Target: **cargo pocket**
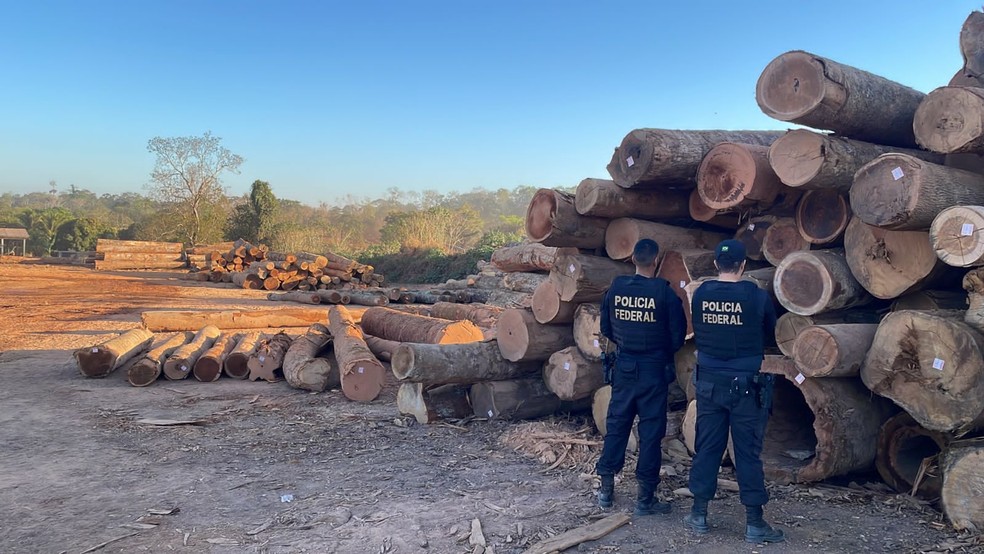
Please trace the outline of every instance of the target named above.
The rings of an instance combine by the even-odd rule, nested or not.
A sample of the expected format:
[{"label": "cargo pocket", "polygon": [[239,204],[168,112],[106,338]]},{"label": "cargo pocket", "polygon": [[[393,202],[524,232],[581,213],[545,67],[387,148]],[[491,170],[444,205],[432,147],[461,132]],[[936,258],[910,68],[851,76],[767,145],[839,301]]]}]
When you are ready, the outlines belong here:
[{"label": "cargo pocket", "polygon": [[695,381],[695,393],[696,397],[711,400],[714,386],[712,383],[704,381]]}]

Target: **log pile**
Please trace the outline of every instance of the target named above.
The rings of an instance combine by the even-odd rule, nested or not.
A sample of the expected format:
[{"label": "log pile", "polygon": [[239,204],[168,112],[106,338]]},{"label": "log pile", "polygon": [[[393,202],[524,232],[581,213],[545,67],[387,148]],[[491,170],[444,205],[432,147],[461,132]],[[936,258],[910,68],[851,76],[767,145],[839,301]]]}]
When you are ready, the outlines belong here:
[{"label": "log pile", "polygon": [[183,253],[183,247],[182,243],[123,240],[98,239],[96,249],[95,270],[150,270],[181,269],[186,267],[186,263]]}]

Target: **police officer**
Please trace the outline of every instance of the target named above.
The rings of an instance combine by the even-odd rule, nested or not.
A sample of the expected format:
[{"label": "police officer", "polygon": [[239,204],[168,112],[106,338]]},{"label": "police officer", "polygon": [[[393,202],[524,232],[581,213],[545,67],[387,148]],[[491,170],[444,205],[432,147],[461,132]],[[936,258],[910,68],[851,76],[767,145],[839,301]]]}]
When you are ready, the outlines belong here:
[{"label": "police officer", "polygon": [[698,353],[695,380],[697,408],[695,451],[690,478],[690,489],[694,496],[693,510],[684,520],[686,526],[700,534],[708,533],[707,508],[716,491],[718,471],[730,432],[733,438],[736,469],[741,501],[746,509],[746,540],[751,543],[784,541],[783,531],[772,528],[763,518],[763,507],[769,499],[765,486],[761,454],[765,429],[771,405],[772,376],[759,373],[763,357],[763,346],[768,337],[774,337],[776,315],[770,297],[752,282],[741,280],[745,265],[745,246],[737,240],[725,240],[716,247],[715,262],[719,277],[700,286],[692,297],[692,321]]},{"label": "police officer", "polygon": [[672,356],[684,343],[687,325],[682,303],[665,279],[654,277],[657,265],[658,245],[654,240],[644,239],[635,244],[632,260],[636,267],[636,275],[615,278],[602,302],[600,327],[602,333],[618,346],[618,354],[612,374],[612,394],[607,416],[607,430],[602,454],[596,467],[602,483],[598,499],[601,508],[612,507],[614,499],[614,477],[624,466],[626,448],[634,419],[639,416],[639,454],[637,466],[638,496],[635,515],[646,515],[670,512],[670,504],[659,502],[655,496],[661,464],[661,441],[666,432],[667,390],[672,378]]}]

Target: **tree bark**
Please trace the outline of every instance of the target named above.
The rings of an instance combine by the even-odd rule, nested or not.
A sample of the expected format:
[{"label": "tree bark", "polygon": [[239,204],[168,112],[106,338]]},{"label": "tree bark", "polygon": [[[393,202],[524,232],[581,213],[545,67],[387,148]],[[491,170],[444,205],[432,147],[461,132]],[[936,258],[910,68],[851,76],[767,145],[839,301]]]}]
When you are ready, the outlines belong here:
[{"label": "tree bark", "polygon": [[570,346],[551,355],[542,368],[544,382],[549,390],[555,394],[562,400],[572,401],[590,398],[596,390],[604,385],[604,372],[601,362],[589,360],[582,356],[576,346]]},{"label": "tree bark", "polygon": [[588,178],[581,181],[576,190],[575,197],[575,207],[580,215],[609,218],[632,217],[650,220],[669,220],[689,217],[689,191],[668,189],[648,190],[636,190],[620,187],[610,180]]},{"label": "tree bark", "polygon": [[825,377],[854,377],[859,375],[860,369],[877,330],[878,324],[832,324],[806,327],[796,338],[793,357],[797,367],[804,376],[812,378]]},{"label": "tree bark", "polygon": [[203,353],[195,363],[192,371],[196,379],[201,382],[215,382],[221,375],[224,360],[236,345],[239,337],[233,334],[225,333],[216,338],[213,344],[208,350]]},{"label": "tree bark", "polygon": [[406,415],[413,415],[418,423],[427,424],[447,419],[462,419],[472,415],[472,409],[468,399],[469,385],[447,385],[430,388],[420,383],[405,383],[400,386],[397,395],[397,406],[400,413]]},{"label": "tree bark", "polygon": [[245,272],[234,272],[232,275],[232,282],[236,287],[245,289],[258,290],[263,288],[263,279],[256,274]]},{"label": "tree bark", "polygon": [[810,244],[823,245],[835,243],[841,240],[852,216],[851,208],[846,194],[833,189],[808,190],[801,198],[798,204],[795,219],[796,228],[805,241]]},{"label": "tree bark", "polygon": [[967,273],[962,280],[962,286],[967,293],[967,297],[969,304],[964,316],[964,321],[972,327],[976,329],[980,332],[984,333],[984,269],[975,269]]},{"label": "tree bark", "polygon": [[717,270],[714,264],[714,251],[708,250],[687,249],[663,251],[663,258],[660,264],[657,276],[666,279],[675,293],[681,300],[687,321],[687,337],[692,336],[693,332],[690,300],[689,300],[686,287],[692,282],[703,277],[717,276]]},{"label": "tree bark", "polygon": [[363,338],[370,350],[376,358],[382,361],[390,362],[397,348],[403,344],[401,342],[384,339],[363,333]]},{"label": "tree bark", "polygon": [[972,11],[964,23],[960,33],[959,45],[964,62],[962,71],[966,74],[979,78],[984,76],[984,14],[979,11]]},{"label": "tree bark", "polygon": [[730,142],[768,146],[783,134],[779,131],[729,131],[711,130],[703,131],[648,129],[637,129],[627,135],[616,150],[607,168],[615,183],[626,188],[649,185],[675,186],[684,185],[693,185],[702,160],[713,147],[722,142]]},{"label": "tree bark", "polygon": [[389,299],[387,295],[373,291],[351,291],[348,293],[350,302],[352,304],[368,306],[385,306],[389,304]]},{"label": "tree bark", "polygon": [[294,388],[317,392],[321,392],[330,388],[337,388],[340,386],[338,368],[333,366],[329,358],[319,356],[332,341],[332,337],[326,326],[319,324],[313,324],[305,334],[293,340],[283,359],[283,373],[288,384]]},{"label": "tree bark", "polygon": [[182,380],[189,376],[198,358],[207,351],[221,334],[220,329],[212,325],[204,325],[195,335],[192,340],[175,350],[162,365],[165,377],[170,380]]},{"label": "tree bark", "polygon": [[697,174],[697,189],[701,198],[708,207],[717,210],[730,210],[760,208],[767,208],[775,202],[783,186],[769,164],[767,146],[726,142],[717,145],[709,151],[700,164]]},{"label": "tree bark", "polygon": [[965,292],[950,290],[931,290],[929,291],[920,291],[898,298],[892,302],[891,311],[910,310],[966,310],[968,305],[968,296]]},{"label": "tree bark", "polygon": [[324,322],[327,315],[327,308],[284,308],[272,310],[226,311],[207,312],[203,311],[144,311],[140,317],[144,328],[156,332],[197,330],[209,324],[224,329],[253,329],[295,327],[308,327],[311,323]]},{"label": "tree bark", "polygon": [[579,304],[575,302],[566,302],[561,300],[558,284],[554,279],[547,279],[541,283],[533,293],[531,301],[531,309],[536,320],[542,324],[559,324],[572,323],[574,319],[574,314]]},{"label": "tree bark", "polygon": [[851,138],[895,146],[916,147],[912,126],[914,114],[925,94],[871,73],[802,51],[791,51],[776,57],[763,71],[756,85],[756,101],[765,114],[779,120],[832,131]]},{"label": "tree bark", "polygon": [[602,218],[583,216],[576,211],[573,195],[561,191],[549,189],[539,189],[532,198],[527,210],[525,228],[529,240],[548,246],[585,248],[592,249],[603,247],[605,240],[605,231],[609,220]]},{"label": "tree bark", "polygon": [[329,329],[334,341],[334,350],[338,363],[343,394],[352,401],[370,402],[380,394],[385,377],[385,369],[372,353],[364,341],[362,332],[356,325],[348,310],[343,306],[333,306],[329,312]]},{"label": "tree bark", "polygon": [[553,266],[555,256],[557,252],[557,248],[533,242],[512,246],[500,247],[493,252],[491,258],[491,264],[499,270],[509,272],[518,272],[549,271]]},{"label": "tree bark", "polygon": [[181,254],[169,253],[128,252],[111,252],[101,252],[102,261],[109,262],[118,262],[122,265],[128,265],[123,262],[131,262],[130,266],[145,262],[154,262],[183,265],[184,260]]},{"label": "tree bark", "polygon": [[646,238],[654,240],[659,244],[660,250],[693,249],[713,249],[720,242],[728,237],[724,234],[695,228],[683,228],[631,218],[621,218],[612,221],[609,225],[605,239],[605,245],[608,256],[614,260],[629,260],[631,256],[636,243],[641,239]]},{"label": "tree bark", "polygon": [[528,362],[511,362],[503,358],[495,341],[460,344],[428,344],[404,343],[394,351],[391,363],[393,373],[398,380],[422,383],[426,385],[461,384],[471,384],[483,381],[504,380],[517,378],[535,373],[541,369],[541,365],[538,361]]},{"label": "tree bark", "polygon": [[117,369],[129,360],[138,355],[149,347],[153,341],[154,334],[144,329],[132,329],[107,341],[97,345],[76,350],[74,356],[81,374],[86,377],[105,377]]},{"label": "tree bark", "polygon": [[[915,494],[927,500],[934,500],[940,497],[942,486],[942,476],[940,471],[923,471],[922,479],[918,479],[918,487],[914,488],[924,462],[938,467],[940,455],[950,441],[944,434],[924,429],[907,413],[901,412],[887,421],[880,430],[875,465],[882,479],[900,493]],[[925,462],[928,458],[932,462]]]},{"label": "tree bark", "polygon": [[168,253],[181,254],[183,250],[183,244],[176,242],[163,242],[145,241],[127,240],[97,239],[96,251],[101,253],[112,252],[133,252],[156,253]]},{"label": "tree bark", "polygon": [[164,360],[180,347],[189,341],[194,336],[189,332],[179,332],[146,353],[134,364],[129,367],[127,373],[127,380],[131,385],[141,387],[151,385],[161,376]]},{"label": "tree bark", "polygon": [[571,326],[563,325],[545,325],[538,323],[530,310],[520,309],[508,309],[500,316],[497,327],[497,343],[504,359],[515,362],[539,360],[546,360],[555,352],[574,344],[573,332]]},{"label": "tree bark", "polygon": [[634,266],[605,257],[571,253],[558,256],[554,268],[551,272],[551,279],[553,283],[561,301],[572,303],[594,302],[601,300],[615,277],[634,273]]},{"label": "tree bark", "polygon": [[984,151],[984,88],[947,86],[935,89],[923,100],[916,112],[913,124],[916,138],[920,145],[929,150],[941,153],[961,153],[970,152],[979,153]]},{"label": "tree bark", "polygon": [[527,308],[531,306],[532,298],[532,294],[501,290],[496,290],[491,293],[486,303],[491,306],[505,309],[514,308]]},{"label": "tree bark", "polygon": [[538,285],[548,278],[548,275],[543,273],[519,272],[509,272],[502,275],[501,286],[512,291],[528,293],[533,293]]},{"label": "tree bark", "polygon": [[980,494],[984,486],[984,444],[979,440],[974,441],[961,441],[950,446],[943,456],[941,467],[944,476],[941,494],[941,503],[944,511],[955,529],[980,533],[984,526],[984,495]]},{"label": "tree bark", "polygon": [[852,274],[842,249],[793,252],[785,258],[775,273],[774,290],[779,301],[789,311],[802,315],[811,315],[823,312],[863,305],[871,301],[871,297]]},{"label": "tree bark", "polygon": [[981,358],[984,336],[962,321],[963,312],[934,312],[900,311],[888,314],[882,321],[861,371],[863,382],[875,393],[889,398],[905,410],[927,429],[952,433],[959,436],[981,427],[984,421],[984,363]]},{"label": "tree bark", "polygon": [[928,230],[936,216],[946,208],[956,205],[984,205],[984,176],[969,172],[927,162],[901,154],[885,154],[864,166],[857,173],[850,194],[852,208],[857,217],[868,224],[892,230]]},{"label": "tree bark", "polygon": [[94,265],[94,269],[107,271],[120,270],[144,270],[183,269],[187,267],[184,261],[163,261],[159,260],[131,261],[106,261],[96,259]]},{"label": "tree bark", "polygon": [[275,382],[279,380],[275,372],[282,368],[285,355],[292,342],[291,337],[282,331],[259,342],[256,349],[246,363],[249,370],[249,378],[252,382],[262,378],[268,382]]},{"label": "tree bark", "polygon": [[389,308],[369,308],[363,316],[361,325],[364,332],[380,338],[401,342],[440,344],[451,344],[473,342],[484,340],[482,332],[472,321],[454,321],[400,312]]},{"label": "tree bark", "polygon": [[[896,408],[882,398],[874,397],[857,379],[841,378],[803,379],[801,383],[797,382],[798,371],[790,359],[767,355],[762,367],[763,372],[777,375],[773,401],[773,411],[765,435],[762,456],[766,477],[780,483],[800,483],[813,482],[871,468],[875,459],[877,440],[882,424],[896,412]],[[789,455],[798,451],[809,457],[802,459]]]},{"label": "tree bark", "polygon": [[261,337],[259,331],[252,331],[243,334],[235,347],[226,357],[223,366],[223,370],[228,377],[235,379],[246,379],[249,375],[248,361],[257,348]]},{"label": "tree bark", "polygon": [[602,351],[609,348],[608,339],[602,336],[600,330],[600,303],[584,303],[579,305],[576,310],[573,325],[573,332],[575,344],[586,359],[600,362]]},{"label": "tree bark", "polygon": [[321,296],[316,292],[311,292],[293,291],[295,292],[273,293],[267,294],[267,299],[273,301],[287,301],[308,304],[321,304]]},{"label": "tree bark", "polygon": [[431,317],[456,321],[464,320],[469,321],[482,328],[491,328],[495,327],[497,321],[503,310],[500,308],[483,304],[463,304],[443,302],[439,302],[431,306],[430,313]]},{"label": "tree bark", "polygon": [[865,289],[874,296],[881,299],[892,299],[921,289],[935,286],[944,287],[954,280],[955,273],[935,255],[928,233],[920,231],[892,231],[867,225],[855,217],[850,222],[844,236],[845,252],[851,271]]},{"label": "tree bark", "polygon": [[984,265],[984,206],[954,206],[941,211],[935,218],[930,228],[929,235],[934,250],[938,258],[946,264],[957,267],[974,267]]},{"label": "tree bark", "polygon": [[775,337],[778,348],[785,356],[794,357],[796,339],[804,329],[817,325],[860,324],[877,324],[882,317],[879,313],[871,309],[862,308],[827,312],[810,315],[801,315],[790,312],[784,313],[778,318],[775,333]]},{"label": "tree bark", "polygon": [[471,385],[470,396],[474,415],[481,418],[514,420],[533,419],[553,414],[562,411],[576,411],[583,410],[590,406],[590,402],[564,402],[548,389],[540,377],[502,381],[487,381]]},{"label": "tree bark", "polygon": [[778,218],[765,232],[762,243],[762,252],[767,261],[777,268],[786,257],[795,252],[809,251],[811,243],[804,238],[799,231],[795,218]]}]

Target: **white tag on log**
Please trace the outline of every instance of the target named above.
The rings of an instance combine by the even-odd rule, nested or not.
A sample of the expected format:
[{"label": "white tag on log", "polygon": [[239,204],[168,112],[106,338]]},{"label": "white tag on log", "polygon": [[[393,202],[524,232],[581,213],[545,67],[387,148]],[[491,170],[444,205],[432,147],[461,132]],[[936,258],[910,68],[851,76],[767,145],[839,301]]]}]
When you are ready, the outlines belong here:
[{"label": "white tag on log", "polygon": [[189,370],[188,366],[184,365],[182,365],[181,364],[180,369],[182,372],[186,372]]},{"label": "white tag on log", "polygon": [[972,236],[974,232],[974,225],[969,223],[964,223],[961,228],[961,236]]},{"label": "white tag on log", "polygon": [[627,165],[628,167],[632,167],[634,164],[634,160],[632,156],[629,156],[626,160]]},{"label": "white tag on log", "polygon": [[570,369],[570,362],[564,362],[563,369],[569,371]]},{"label": "white tag on log", "polygon": [[686,287],[686,282],[685,280],[681,280],[679,284],[680,288],[682,289]]},{"label": "white tag on log", "polygon": [[593,342],[594,347],[599,348],[600,348],[600,342],[598,339],[594,339]]},{"label": "white tag on log", "polygon": [[92,349],[92,353],[98,353],[99,350],[98,347],[93,347]]},{"label": "white tag on log", "polygon": [[935,358],[933,362],[932,367],[937,370],[942,371],[944,368],[945,363],[943,359]]},{"label": "white tag on log", "polygon": [[755,227],[755,225],[754,223],[750,223],[747,228],[750,231],[754,231]]},{"label": "white tag on log", "polygon": [[262,355],[258,357],[258,358],[261,363],[264,362],[265,362],[265,356]]},{"label": "white tag on log", "polygon": [[806,379],[806,378],[802,373],[798,373],[794,379],[795,380],[797,384],[802,384]]},{"label": "white tag on log", "polygon": [[492,410],[488,410],[488,412],[487,413],[489,418],[492,418],[493,416],[494,415]]},{"label": "white tag on log", "polygon": [[574,264],[570,264],[568,270],[569,268],[569,272],[573,274],[575,272],[576,268]]},{"label": "white tag on log", "polygon": [[896,167],[891,172],[893,177],[896,181],[904,177],[904,173],[902,169],[900,167]]},{"label": "white tag on log", "polygon": [[362,366],[358,367],[357,372],[360,374],[364,374],[364,367],[360,367]]}]

